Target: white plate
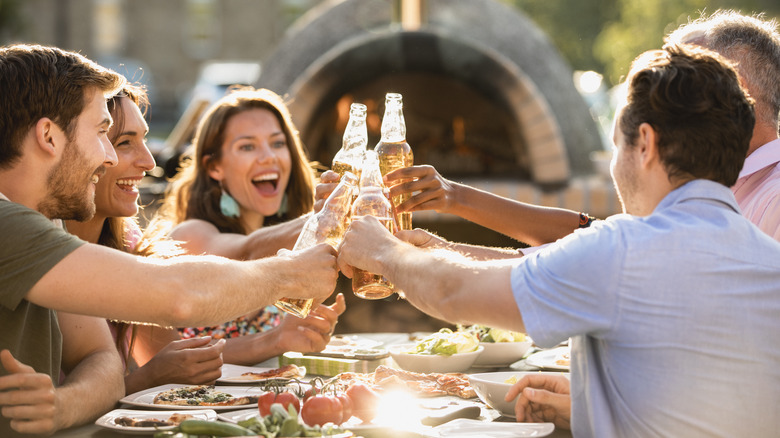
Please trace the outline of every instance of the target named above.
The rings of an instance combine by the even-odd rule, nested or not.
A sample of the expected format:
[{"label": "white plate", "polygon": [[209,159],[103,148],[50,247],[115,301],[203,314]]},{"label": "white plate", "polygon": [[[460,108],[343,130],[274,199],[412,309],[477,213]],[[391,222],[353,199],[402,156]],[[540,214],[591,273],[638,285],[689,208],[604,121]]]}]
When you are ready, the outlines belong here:
[{"label": "white plate", "polygon": [[150,435],[158,431],[169,430],[177,426],[143,427],[135,427],[119,425],[114,421],[120,417],[128,417],[142,419],[153,419],[166,420],[172,415],[176,413],[191,415],[197,419],[210,420],[216,420],[217,416],[216,412],[212,409],[188,410],[173,410],[153,411],[143,410],[115,409],[96,420],[95,424],[103,428],[115,430],[128,434]]},{"label": "white plate", "polygon": [[[160,392],[174,388],[186,387],[194,385],[168,384],[140,391],[122,398],[119,402],[135,406],[158,409],[196,410],[211,409],[216,411],[220,411],[241,409],[249,405],[219,406],[176,406],[157,404],[152,403],[155,397]],[[225,392],[237,397],[244,396],[260,396],[264,391],[258,387],[226,386],[216,386],[216,390]]]},{"label": "white plate", "polygon": [[526,365],[552,370],[570,371],[570,366],[561,364],[556,361],[564,359],[570,360],[570,346],[563,346],[541,351],[528,356],[525,360]]},{"label": "white plate", "polygon": [[240,421],[244,421],[254,417],[258,417],[260,414],[258,408],[250,408],[233,411],[221,412],[216,415],[221,420],[227,422],[236,423]]},{"label": "white plate", "polygon": [[333,349],[338,349],[346,347],[350,347],[354,349],[372,349],[382,345],[382,342],[364,337],[359,335],[334,335],[324,350]]},{"label": "white plate", "polygon": [[[243,385],[252,384],[262,384],[271,381],[289,381],[292,379],[286,378],[268,378],[259,380],[241,376],[243,373],[250,372],[255,372],[255,373],[268,371],[275,368],[252,367],[229,364],[223,364],[221,377],[217,379],[217,383],[224,384],[239,384]],[[300,367],[305,376],[306,371],[306,367]]]},{"label": "white plate", "polygon": [[478,436],[483,437],[499,438],[526,437],[543,437],[551,434],[554,430],[554,425],[551,423],[522,423],[500,422],[487,422],[479,420],[467,419],[457,419],[433,428],[442,437],[474,437]]}]

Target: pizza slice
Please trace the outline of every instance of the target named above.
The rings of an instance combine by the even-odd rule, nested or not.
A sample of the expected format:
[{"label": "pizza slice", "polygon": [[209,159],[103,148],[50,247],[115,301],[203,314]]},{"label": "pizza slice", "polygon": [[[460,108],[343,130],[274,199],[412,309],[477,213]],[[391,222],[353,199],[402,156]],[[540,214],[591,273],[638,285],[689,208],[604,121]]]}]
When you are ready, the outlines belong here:
[{"label": "pizza slice", "polygon": [[236,406],[252,404],[257,402],[258,396],[247,396],[235,397],[231,394],[216,390],[213,385],[197,385],[174,388],[160,392],[154,397],[153,404],[185,406]]},{"label": "pizza slice", "polygon": [[238,376],[228,377],[221,380],[246,381],[252,381],[274,379],[290,379],[303,378],[306,374],[306,368],[302,366],[298,366],[294,364],[289,364],[278,368],[265,371],[253,372],[245,372]]}]

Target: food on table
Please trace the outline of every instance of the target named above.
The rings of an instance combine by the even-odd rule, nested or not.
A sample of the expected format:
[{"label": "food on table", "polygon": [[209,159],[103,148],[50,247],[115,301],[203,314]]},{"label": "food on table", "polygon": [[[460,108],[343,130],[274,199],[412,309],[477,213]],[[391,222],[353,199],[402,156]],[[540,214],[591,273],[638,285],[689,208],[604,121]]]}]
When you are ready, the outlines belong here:
[{"label": "food on table", "polygon": [[248,429],[258,436],[270,438],[278,437],[311,436],[325,436],[330,435],[343,434],[345,431],[332,424],[327,424],[323,426],[309,426],[302,422],[297,412],[293,409],[288,408],[286,411],[280,404],[273,404],[271,410],[271,414],[263,417],[254,417],[238,422],[238,425]]},{"label": "food on table", "polygon": [[450,355],[475,351],[479,346],[479,340],[475,334],[461,331],[455,332],[447,328],[442,329],[420,340],[409,350],[404,353],[413,354],[423,354],[432,355],[436,354],[443,355]]},{"label": "food on table", "polygon": [[290,392],[280,392],[270,391],[263,394],[258,397],[258,408],[261,415],[264,416],[270,415],[271,411],[270,408],[272,404],[277,403],[281,404],[286,409],[291,406],[299,413],[301,409],[301,402],[297,395]]},{"label": "food on table", "polygon": [[[331,379],[346,388],[358,383],[362,383],[375,390],[380,392],[385,389],[396,388],[402,388],[419,396],[429,397],[433,396],[452,395],[462,398],[467,399],[476,397],[476,393],[470,384],[466,375],[462,373],[418,373],[400,370],[381,365],[372,373],[358,373],[344,372]],[[357,405],[353,409],[358,410]]]},{"label": "food on table", "polygon": [[480,342],[494,343],[505,342],[523,342],[527,340],[527,335],[523,333],[500,329],[492,328],[480,325],[474,325],[466,327],[459,325],[456,332],[465,332],[475,334],[478,338]]},{"label": "food on table", "polygon": [[197,385],[174,388],[160,392],[153,399],[153,404],[172,405],[201,406],[236,406],[257,403],[258,396],[249,396],[235,397],[228,393],[216,390],[213,385]]},{"label": "food on table", "polygon": [[370,422],[375,418],[380,397],[375,391],[368,386],[359,382],[357,382],[350,385],[346,392],[346,397],[352,404],[352,414],[365,422]]},{"label": "food on table", "polygon": [[561,366],[566,366],[566,367],[570,366],[570,351],[565,351],[556,357],[555,364]]},{"label": "food on table", "polygon": [[338,425],[345,421],[342,404],[336,396],[324,394],[319,394],[311,397],[304,402],[300,412],[300,416],[303,422],[310,426],[322,426],[329,423]]},{"label": "food on table", "polygon": [[287,379],[300,378],[304,377],[306,373],[306,368],[304,367],[293,364],[289,364],[278,368],[260,372],[244,372],[239,376],[226,378],[222,380],[238,380],[242,381],[249,380],[262,380],[278,378],[283,378]]},{"label": "food on table", "polygon": [[173,413],[168,419],[146,418],[139,418],[122,416],[114,419],[114,423],[120,426],[131,427],[153,427],[174,426],[179,424],[186,419],[194,418],[192,415],[179,413]]}]

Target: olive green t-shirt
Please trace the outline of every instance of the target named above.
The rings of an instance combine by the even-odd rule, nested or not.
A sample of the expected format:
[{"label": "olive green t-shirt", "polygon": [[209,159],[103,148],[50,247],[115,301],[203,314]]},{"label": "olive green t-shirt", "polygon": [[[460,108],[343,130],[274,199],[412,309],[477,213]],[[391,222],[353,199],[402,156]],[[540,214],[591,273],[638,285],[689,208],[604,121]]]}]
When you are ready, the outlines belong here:
[{"label": "olive green t-shirt", "polygon": [[[28,292],[45,274],[66,256],[85,243],[56,225],[40,213],[19,204],[0,199],[0,349],[9,349],[16,359],[42,373],[50,375],[56,385],[59,381],[62,351],[62,339],[55,312],[31,303],[24,298]],[[0,364],[0,375],[8,374]]]}]

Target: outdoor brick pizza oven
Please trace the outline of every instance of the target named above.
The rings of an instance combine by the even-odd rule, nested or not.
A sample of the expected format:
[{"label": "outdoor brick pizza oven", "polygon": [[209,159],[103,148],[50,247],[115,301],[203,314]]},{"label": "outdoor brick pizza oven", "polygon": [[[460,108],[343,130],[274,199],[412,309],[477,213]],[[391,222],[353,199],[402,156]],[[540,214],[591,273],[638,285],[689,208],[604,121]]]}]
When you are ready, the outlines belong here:
[{"label": "outdoor brick pizza oven", "polygon": [[[351,102],[361,102],[369,107],[369,148],[378,142],[385,92],[403,93],[408,142],[413,148],[416,164],[431,164],[445,177],[526,202],[574,209],[605,217],[620,209],[609,178],[594,173],[590,153],[603,149],[599,131],[572,80],[572,72],[543,33],[524,15],[495,0],[345,0],[323,2],[296,22],[273,54],[263,61],[263,71],[257,85],[287,96],[292,115],[312,158],[328,166],[340,145]],[[438,329],[442,321],[428,321],[394,298],[376,303],[350,298],[349,309],[339,331],[399,330],[406,331]],[[517,242],[454,217],[430,212],[414,213],[414,225],[434,230],[451,239],[481,244],[520,246]],[[356,311],[355,305],[370,307],[375,310]]]}]

